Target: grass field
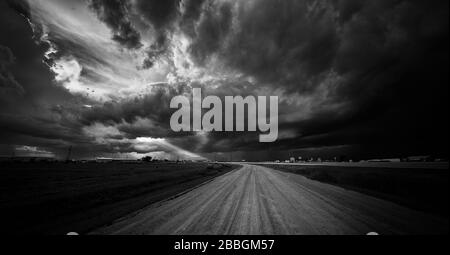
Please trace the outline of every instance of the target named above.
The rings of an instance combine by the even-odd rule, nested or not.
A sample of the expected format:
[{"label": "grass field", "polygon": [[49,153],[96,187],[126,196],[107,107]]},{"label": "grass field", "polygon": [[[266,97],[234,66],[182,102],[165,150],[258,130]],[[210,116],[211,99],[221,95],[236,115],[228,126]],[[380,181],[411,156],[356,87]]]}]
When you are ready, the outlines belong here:
[{"label": "grass field", "polygon": [[264,166],[273,169],[302,175],[310,179],[339,186],[387,200],[418,210],[438,215],[448,217],[449,207],[449,173],[448,169],[410,169],[406,168],[368,167],[323,166],[313,165],[264,164]]},{"label": "grass field", "polygon": [[8,234],[64,234],[70,232],[84,233],[97,227],[110,223],[118,218],[142,208],[152,203],[166,199],[196,186],[217,176],[232,170],[238,166],[226,165],[216,165],[212,167],[205,163],[152,163],[130,164],[116,162],[112,163],[87,163],[83,164],[47,163],[1,163],[0,172],[0,191],[1,233]]}]

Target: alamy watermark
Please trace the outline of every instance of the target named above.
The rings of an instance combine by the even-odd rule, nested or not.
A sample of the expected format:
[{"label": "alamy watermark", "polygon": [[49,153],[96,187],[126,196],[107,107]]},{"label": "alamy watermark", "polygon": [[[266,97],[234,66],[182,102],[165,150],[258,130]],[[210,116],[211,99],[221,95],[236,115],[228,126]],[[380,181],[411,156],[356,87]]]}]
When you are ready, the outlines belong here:
[{"label": "alamy watermark", "polygon": [[[264,143],[275,142],[278,137],[278,96],[270,96],[269,101],[269,109],[267,106],[267,96],[248,96],[244,98],[241,96],[225,96],[225,102],[224,106],[221,99],[216,96],[208,96],[202,99],[201,88],[194,88],[192,95],[192,126],[191,123],[191,104],[189,99],[185,96],[177,96],[171,99],[170,106],[171,109],[178,109],[172,116],[170,122],[171,129],[176,132],[180,132],[201,131],[210,132],[214,131],[219,132],[241,132],[246,131],[253,132],[260,131],[259,141]],[[209,110],[202,116],[202,109]],[[245,130],[245,119],[247,119],[247,130]],[[247,109],[247,118],[245,118],[245,109]],[[269,111],[269,117],[266,116]]]}]

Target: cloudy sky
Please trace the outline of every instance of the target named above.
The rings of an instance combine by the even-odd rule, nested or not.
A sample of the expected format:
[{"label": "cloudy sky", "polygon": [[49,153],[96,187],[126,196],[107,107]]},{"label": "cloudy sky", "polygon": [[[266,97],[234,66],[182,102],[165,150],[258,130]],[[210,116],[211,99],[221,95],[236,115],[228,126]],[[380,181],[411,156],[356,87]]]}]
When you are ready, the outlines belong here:
[{"label": "cloudy sky", "polygon": [[[70,146],[76,158],[105,157],[141,157],[147,154],[157,158],[229,158],[253,160],[285,158],[291,156],[320,156],[324,158],[345,155],[351,158],[373,158],[415,155],[448,156],[448,58],[449,4],[447,0],[424,1],[420,0],[163,0],[1,0],[0,5],[0,155],[35,155],[64,157]],[[174,133],[169,129],[170,117],[174,110],[169,109],[169,101],[176,95],[190,95],[193,87],[202,87],[204,95],[256,95],[279,96],[280,130],[278,142],[268,144],[258,143],[258,133],[208,133],[202,132]]]}]

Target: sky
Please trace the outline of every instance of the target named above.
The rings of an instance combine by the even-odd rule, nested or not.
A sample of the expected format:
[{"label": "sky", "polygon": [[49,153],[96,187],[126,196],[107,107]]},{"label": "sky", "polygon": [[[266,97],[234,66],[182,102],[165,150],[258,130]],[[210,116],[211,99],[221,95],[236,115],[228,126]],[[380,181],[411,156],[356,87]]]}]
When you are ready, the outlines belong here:
[{"label": "sky", "polygon": [[[286,159],[293,156],[332,158],[340,155],[354,159],[385,158],[424,155],[448,157],[448,59],[449,1],[389,0],[365,1],[355,0],[136,0],[1,0],[0,5],[0,155],[64,157],[71,146],[73,158],[115,157],[120,158],[138,158],[146,156],[162,159],[204,159],[265,160]],[[259,132],[173,132],[170,128],[170,117],[175,110],[168,106],[175,95],[192,95],[192,88],[202,88],[203,95],[232,96],[279,96],[279,136],[276,143],[259,143]]]}]

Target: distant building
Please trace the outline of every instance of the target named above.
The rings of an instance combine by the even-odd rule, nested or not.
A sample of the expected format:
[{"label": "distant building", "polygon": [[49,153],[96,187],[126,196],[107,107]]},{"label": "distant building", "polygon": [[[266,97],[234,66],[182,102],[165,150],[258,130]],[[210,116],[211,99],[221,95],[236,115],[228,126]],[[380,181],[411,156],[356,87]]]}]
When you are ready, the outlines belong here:
[{"label": "distant building", "polygon": [[96,162],[99,163],[105,163],[112,162],[113,160],[112,158],[108,158],[100,157],[101,158],[96,158]]},{"label": "distant building", "polygon": [[368,160],[368,162],[401,162],[401,159],[397,158],[393,158],[391,159],[376,159]]},{"label": "distant building", "polygon": [[434,161],[432,157],[430,156],[410,156],[412,157],[407,157],[406,160],[408,162],[429,162]]},{"label": "distant building", "polygon": [[113,158],[99,157],[98,159],[97,157],[95,161],[98,163],[106,163],[113,162],[130,163],[137,163],[141,162],[135,159],[129,159]]}]

